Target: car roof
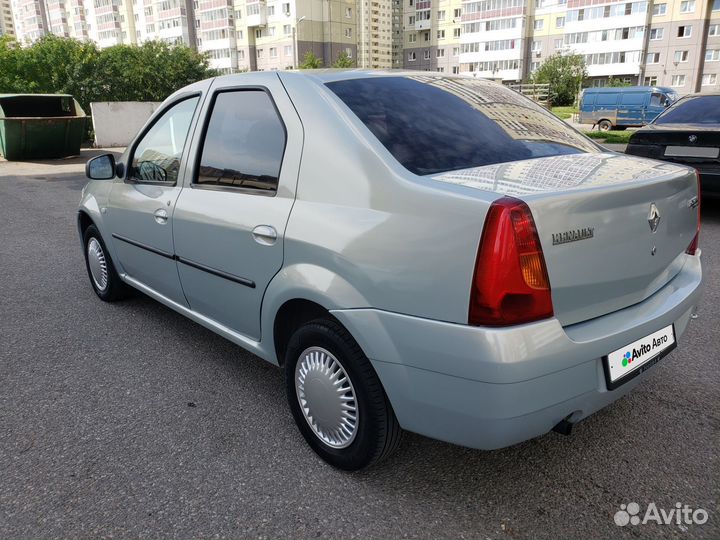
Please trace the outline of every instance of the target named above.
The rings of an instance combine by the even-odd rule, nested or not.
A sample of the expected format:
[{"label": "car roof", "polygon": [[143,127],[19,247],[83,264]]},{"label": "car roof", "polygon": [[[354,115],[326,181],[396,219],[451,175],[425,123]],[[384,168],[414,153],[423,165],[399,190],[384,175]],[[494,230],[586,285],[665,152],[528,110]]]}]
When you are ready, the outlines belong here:
[{"label": "car roof", "polygon": [[681,99],[689,98],[706,97],[715,97],[720,96],[720,92],[701,92],[703,93],[697,92],[699,93],[693,93],[684,95]]},{"label": "car roof", "polygon": [[[263,72],[250,72],[255,76],[261,73],[271,77],[281,73],[285,76],[300,77],[312,80],[322,84],[344,80],[380,77],[429,77],[441,79],[454,78],[464,79],[473,78],[466,75],[449,74],[434,72],[403,70],[371,70],[359,68],[351,69],[329,69],[295,70],[279,70]],[[241,76],[244,74],[223,75],[216,78],[221,81],[226,78]]]},{"label": "car roof", "polygon": [[589,88],[582,90],[586,93],[607,93],[640,91],[644,91],[648,92],[653,91],[659,91],[669,93],[676,93],[676,90],[668,87],[650,86],[633,86],[629,87],[605,87]]}]

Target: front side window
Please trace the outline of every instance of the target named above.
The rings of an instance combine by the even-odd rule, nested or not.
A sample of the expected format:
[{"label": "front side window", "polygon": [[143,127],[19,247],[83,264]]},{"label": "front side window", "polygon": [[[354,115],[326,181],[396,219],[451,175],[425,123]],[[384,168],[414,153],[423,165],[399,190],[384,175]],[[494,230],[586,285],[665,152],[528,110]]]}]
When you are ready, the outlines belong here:
[{"label": "front side window", "polygon": [[177,182],[181,158],[191,122],[199,97],[195,96],[175,104],[162,115],[142,138],[135,148],[132,161],[128,173],[128,178],[135,182],[166,182],[172,184]]},{"label": "front side window", "polygon": [[419,76],[409,77],[380,77],[353,79],[327,83],[330,90],[339,97],[396,159],[401,164],[412,173],[422,175],[540,157],[598,151],[596,146],[561,120],[512,90],[481,79],[455,79]]},{"label": "front side window", "polygon": [[218,93],[215,99],[204,139],[196,183],[203,186],[230,186],[256,190],[260,192],[273,193],[277,190],[279,174],[286,141],[285,129],[270,97],[264,90],[238,90]]},{"label": "front side window", "polygon": [[[652,93],[650,102],[650,106],[659,107],[666,107],[669,103],[669,99],[664,94],[658,93]],[[654,83],[650,86],[654,86],[657,81],[657,77],[647,77],[646,80],[648,82]]]}]

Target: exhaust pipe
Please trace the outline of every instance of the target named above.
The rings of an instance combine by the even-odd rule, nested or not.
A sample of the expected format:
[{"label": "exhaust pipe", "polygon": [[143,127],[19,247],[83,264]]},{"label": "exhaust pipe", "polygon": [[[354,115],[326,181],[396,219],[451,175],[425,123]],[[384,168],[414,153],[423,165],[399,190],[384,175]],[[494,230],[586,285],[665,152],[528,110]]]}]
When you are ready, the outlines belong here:
[{"label": "exhaust pipe", "polygon": [[557,424],[553,427],[552,432],[553,431],[566,436],[570,436],[571,434],[574,423],[568,419],[573,415],[569,415],[569,416],[562,420]]}]

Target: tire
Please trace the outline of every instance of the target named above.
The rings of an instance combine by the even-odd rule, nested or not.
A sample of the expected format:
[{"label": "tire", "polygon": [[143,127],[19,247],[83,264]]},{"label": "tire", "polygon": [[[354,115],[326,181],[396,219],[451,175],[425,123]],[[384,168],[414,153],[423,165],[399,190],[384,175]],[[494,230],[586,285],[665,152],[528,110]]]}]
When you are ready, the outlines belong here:
[{"label": "tire", "polygon": [[130,287],[123,282],[118,275],[106,246],[98,230],[95,225],[89,225],[83,236],[84,253],[88,276],[94,291],[101,300],[110,302],[127,298],[131,293]]},{"label": "tire", "polygon": [[[336,321],[317,319],[299,328],[290,339],[284,365],[288,403],[298,428],[311,448],[326,462],[340,469],[354,471],[366,468],[383,460],[399,447],[402,431],[380,382],[369,361],[351,335]],[[355,407],[355,412],[347,411],[344,431],[330,429],[342,422],[342,399],[348,408]],[[316,427],[312,427],[308,416],[314,419]],[[345,390],[341,398],[338,389]],[[343,383],[343,372],[347,377]],[[301,397],[305,406],[301,406]]]},{"label": "tire", "polygon": [[605,132],[613,129],[613,124],[608,120],[601,120],[598,124],[598,129]]}]

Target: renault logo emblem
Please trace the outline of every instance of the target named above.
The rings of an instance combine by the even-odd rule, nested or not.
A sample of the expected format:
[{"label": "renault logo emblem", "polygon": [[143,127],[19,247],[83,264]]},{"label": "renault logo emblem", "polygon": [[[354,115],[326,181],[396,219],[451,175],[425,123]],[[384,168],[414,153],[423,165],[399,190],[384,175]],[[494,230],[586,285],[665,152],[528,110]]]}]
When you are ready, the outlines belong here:
[{"label": "renault logo emblem", "polygon": [[657,231],[661,217],[658,209],[655,203],[650,204],[650,210],[648,216],[648,222],[650,226],[651,232],[654,233]]},{"label": "renault logo emblem", "polygon": [[695,135],[693,134],[688,137],[689,142],[692,143],[696,143],[697,141],[697,135]]}]

